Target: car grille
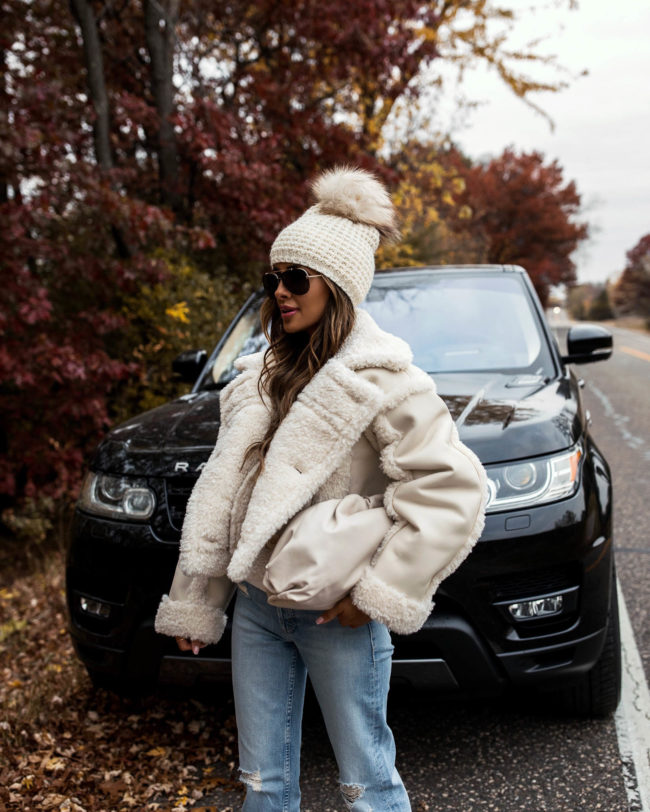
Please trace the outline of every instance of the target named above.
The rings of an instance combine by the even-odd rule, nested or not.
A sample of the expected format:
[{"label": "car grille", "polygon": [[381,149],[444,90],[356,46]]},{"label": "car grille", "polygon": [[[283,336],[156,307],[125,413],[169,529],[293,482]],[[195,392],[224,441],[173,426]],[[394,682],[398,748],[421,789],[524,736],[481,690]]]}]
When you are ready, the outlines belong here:
[{"label": "car grille", "polygon": [[549,568],[541,570],[511,574],[501,577],[492,578],[483,585],[489,592],[492,601],[515,600],[525,597],[557,592],[580,584],[579,568],[575,565],[570,565],[560,568]]},{"label": "car grille", "polygon": [[195,477],[178,478],[165,480],[165,492],[168,516],[169,522],[172,528],[177,531],[181,530],[190,494],[196,481]]}]

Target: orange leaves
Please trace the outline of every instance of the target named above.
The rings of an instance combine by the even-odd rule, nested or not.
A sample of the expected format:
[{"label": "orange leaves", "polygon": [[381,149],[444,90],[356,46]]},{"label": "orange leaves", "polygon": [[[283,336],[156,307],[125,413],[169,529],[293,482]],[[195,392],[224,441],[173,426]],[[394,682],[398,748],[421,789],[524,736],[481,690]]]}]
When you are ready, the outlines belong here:
[{"label": "orange leaves", "polygon": [[166,756],[169,752],[168,748],[164,747],[156,747],[146,751],[145,755],[154,758],[158,758]]}]

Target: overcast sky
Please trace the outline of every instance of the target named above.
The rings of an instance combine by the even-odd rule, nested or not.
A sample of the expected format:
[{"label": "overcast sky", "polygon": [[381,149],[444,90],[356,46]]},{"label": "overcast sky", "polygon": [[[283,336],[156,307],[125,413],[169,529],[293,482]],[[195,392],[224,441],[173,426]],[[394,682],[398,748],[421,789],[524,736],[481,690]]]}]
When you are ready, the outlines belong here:
[{"label": "overcast sky", "polygon": [[[556,123],[552,133],[546,121],[513,96],[496,76],[485,69],[468,73],[462,87],[463,94],[485,103],[469,114],[464,126],[453,134],[455,142],[474,159],[500,153],[508,144],[520,149],[542,151],[549,160],[558,159],[564,170],[565,180],[575,180],[582,198],[585,215],[592,227],[592,238],[573,256],[578,268],[578,282],[601,281],[618,274],[624,267],[626,254],[650,228],[650,3],[644,0],[581,0],[577,11],[547,9],[534,14],[529,12],[516,24],[516,43],[546,35],[541,52],[557,54],[558,62],[577,75],[586,70],[588,75],[573,79],[569,88],[557,94],[537,94],[536,101]],[[453,83],[448,83],[447,99],[452,110]]]}]

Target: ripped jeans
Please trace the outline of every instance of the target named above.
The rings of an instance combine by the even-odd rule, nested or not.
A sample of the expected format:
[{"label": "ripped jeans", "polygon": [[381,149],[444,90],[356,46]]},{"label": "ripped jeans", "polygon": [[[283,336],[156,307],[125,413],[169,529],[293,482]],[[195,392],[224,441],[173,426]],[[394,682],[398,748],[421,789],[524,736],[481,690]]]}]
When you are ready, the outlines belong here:
[{"label": "ripped jeans", "polygon": [[314,622],[321,612],[270,607],[264,592],[245,582],[238,590],[233,622],[232,650],[234,696],[239,739],[240,772],[247,789],[243,812],[300,812],[299,776],[302,715],[307,673],[312,683],[338,765],[340,787],[347,809],[357,812],[410,812],[409,799],[395,766],[395,744],[385,716],[393,647],[387,628],[374,621],[356,629],[341,626],[336,619],[319,626]]}]

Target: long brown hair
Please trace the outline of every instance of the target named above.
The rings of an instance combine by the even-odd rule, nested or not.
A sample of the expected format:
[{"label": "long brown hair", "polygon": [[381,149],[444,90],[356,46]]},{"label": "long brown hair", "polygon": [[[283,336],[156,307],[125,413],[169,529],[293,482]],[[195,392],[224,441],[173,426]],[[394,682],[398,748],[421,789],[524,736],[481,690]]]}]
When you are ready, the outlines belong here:
[{"label": "long brown hair", "polygon": [[311,334],[305,331],[294,333],[285,332],[275,297],[268,297],[262,304],[260,315],[263,330],[269,344],[264,356],[264,362],[258,383],[260,394],[264,391],[271,402],[271,422],[263,439],[249,446],[243,460],[256,453],[260,466],[258,472],[262,470],[266,453],[276,431],[300,392],[324,364],[338,352],[354,326],[355,316],[354,306],[346,293],[327,277],[323,276],[324,281],[331,291],[322,317]]}]

